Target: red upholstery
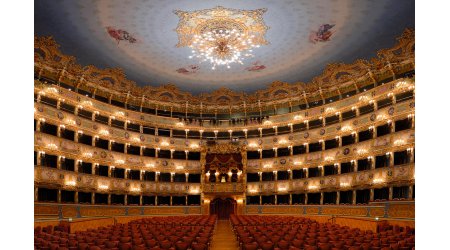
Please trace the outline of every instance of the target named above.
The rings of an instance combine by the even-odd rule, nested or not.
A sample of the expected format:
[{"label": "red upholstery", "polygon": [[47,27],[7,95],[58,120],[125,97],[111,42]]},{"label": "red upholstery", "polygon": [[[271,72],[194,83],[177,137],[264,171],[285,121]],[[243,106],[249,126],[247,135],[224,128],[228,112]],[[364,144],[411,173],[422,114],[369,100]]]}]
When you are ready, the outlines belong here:
[{"label": "red upholstery", "polygon": [[208,249],[215,224],[217,219],[216,216],[172,216],[168,217],[158,217],[135,220],[125,224],[118,223],[118,224],[69,234],[65,227],[59,227],[54,229],[50,226],[43,229],[39,227],[35,228],[34,236],[35,244],[35,249],[51,250],[50,249],[58,250],[62,249],[67,250],[89,250],[94,249],[131,250],[158,249],[163,249],[186,250],[190,248],[195,250]]}]

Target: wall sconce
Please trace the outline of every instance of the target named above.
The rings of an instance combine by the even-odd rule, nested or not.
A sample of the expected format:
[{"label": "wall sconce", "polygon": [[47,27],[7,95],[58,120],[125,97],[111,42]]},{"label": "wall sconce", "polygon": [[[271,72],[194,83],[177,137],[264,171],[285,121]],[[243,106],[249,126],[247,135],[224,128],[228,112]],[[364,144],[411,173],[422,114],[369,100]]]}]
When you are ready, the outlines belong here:
[{"label": "wall sconce", "polygon": [[52,143],[49,144],[48,145],[47,143],[46,148],[48,148],[52,150],[57,150],[58,148],[58,146],[56,144]]},{"label": "wall sconce", "polygon": [[180,165],[175,167],[177,168],[175,169],[179,170],[184,169],[184,167]]},{"label": "wall sconce", "polygon": [[211,203],[210,202],[210,200],[208,199],[204,199],[204,203],[207,204]]},{"label": "wall sconce", "polygon": [[194,143],[192,143],[191,145],[190,143],[190,148],[191,148],[195,149],[199,147],[199,145]]},{"label": "wall sconce", "polygon": [[314,185],[312,185],[307,188],[310,190],[314,190],[318,189],[318,186]]},{"label": "wall sconce", "polygon": [[161,141],[161,146],[169,146],[169,143],[165,141],[163,141],[162,143]]},{"label": "wall sconce", "polygon": [[98,187],[98,189],[102,190],[106,190],[110,187],[107,185],[103,184],[99,184]]},{"label": "wall sconce", "polygon": [[138,187],[133,187],[129,189],[131,190],[129,191],[134,192],[139,192],[142,190]]},{"label": "wall sconce", "polygon": [[115,163],[118,164],[123,164],[126,162],[123,160],[116,160]]},{"label": "wall sconce", "polygon": [[243,199],[238,199],[236,200],[237,204],[243,204]]},{"label": "wall sconce", "polygon": [[294,120],[301,120],[302,118],[302,116],[300,115],[295,115],[294,118]]},{"label": "wall sconce", "polygon": [[287,188],[285,187],[279,187],[278,190],[279,192],[283,192],[287,190]]},{"label": "wall sconce", "polygon": [[344,187],[350,187],[350,183],[343,182],[345,183],[340,183],[340,187],[346,188]]},{"label": "wall sconce", "polygon": [[210,172],[209,171],[205,174],[208,178],[210,176]]},{"label": "wall sconce", "polygon": [[266,122],[265,120],[263,124],[265,125],[269,125],[273,123],[272,122],[268,120]]},{"label": "wall sconce", "polygon": [[384,182],[384,180],[380,178],[377,178],[373,180],[374,185],[375,184],[379,184]]},{"label": "wall sconce", "polygon": [[45,123],[45,118],[39,118],[39,121],[43,123]]},{"label": "wall sconce", "polygon": [[248,129],[243,129],[243,132],[246,133],[248,132]]},{"label": "wall sconce", "polygon": [[194,194],[198,194],[200,192],[199,189],[191,189],[190,188],[189,193]]},{"label": "wall sconce", "polygon": [[257,147],[257,144],[255,143],[251,143],[250,142],[249,147]]},{"label": "wall sconce", "polygon": [[299,161],[295,161],[294,164],[295,165],[301,165],[303,163]]},{"label": "wall sconce", "polygon": [[331,156],[327,156],[327,158],[326,156],[324,160],[328,162],[329,161],[333,161],[334,159],[335,158]]},{"label": "wall sconce", "polygon": [[184,126],[184,123],[182,122],[178,122],[175,124],[177,127],[181,127]]},{"label": "wall sconce", "polygon": [[284,144],[288,142],[284,139],[283,139],[279,141],[280,144]]},{"label": "wall sconce", "polygon": [[92,153],[88,152],[84,153],[83,156],[87,158],[90,158],[94,155]]},{"label": "wall sconce", "polygon": [[262,167],[265,168],[271,168],[271,165],[267,164],[266,164]]},{"label": "wall sconce", "polygon": [[65,185],[68,186],[76,186],[76,181],[72,180],[67,180],[66,182],[65,180]]}]

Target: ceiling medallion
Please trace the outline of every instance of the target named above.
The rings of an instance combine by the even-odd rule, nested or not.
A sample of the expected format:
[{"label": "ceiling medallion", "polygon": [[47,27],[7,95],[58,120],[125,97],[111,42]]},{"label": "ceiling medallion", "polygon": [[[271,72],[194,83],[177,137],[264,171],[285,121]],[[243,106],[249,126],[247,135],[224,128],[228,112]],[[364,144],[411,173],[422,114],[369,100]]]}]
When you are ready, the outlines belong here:
[{"label": "ceiling medallion", "polygon": [[213,70],[218,66],[223,65],[230,69],[230,64],[235,63],[243,64],[243,60],[248,57],[253,57],[253,49],[269,43],[264,36],[269,27],[266,26],[262,17],[267,10],[266,8],[253,10],[242,10],[225,8],[220,6],[211,9],[207,9],[189,12],[178,10],[173,11],[179,18],[179,22],[176,31],[179,39],[177,47],[187,47],[191,48],[192,55],[188,58],[198,58],[202,62],[209,61],[212,65]]}]

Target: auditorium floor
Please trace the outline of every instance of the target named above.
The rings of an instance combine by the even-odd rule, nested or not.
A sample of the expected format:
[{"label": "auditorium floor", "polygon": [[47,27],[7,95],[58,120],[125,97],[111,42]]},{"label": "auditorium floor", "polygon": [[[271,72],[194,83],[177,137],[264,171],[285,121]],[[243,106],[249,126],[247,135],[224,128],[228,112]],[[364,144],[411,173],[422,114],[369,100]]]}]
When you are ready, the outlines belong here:
[{"label": "auditorium floor", "polygon": [[212,241],[211,245],[211,249],[214,250],[223,250],[238,249],[238,246],[230,224],[229,220],[219,220],[217,223],[217,227],[215,230]]}]

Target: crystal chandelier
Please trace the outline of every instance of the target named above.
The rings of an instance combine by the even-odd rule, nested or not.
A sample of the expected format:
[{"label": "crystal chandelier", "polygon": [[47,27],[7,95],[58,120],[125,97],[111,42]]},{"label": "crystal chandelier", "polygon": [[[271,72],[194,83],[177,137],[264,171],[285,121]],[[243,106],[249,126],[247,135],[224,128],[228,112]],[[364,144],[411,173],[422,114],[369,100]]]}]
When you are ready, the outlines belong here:
[{"label": "crystal chandelier", "polygon": [[225,65],[230,69],[230,64],[235,63],[243,64],[243,60],[247,57],[252,57],[253,48],[259,48],[260,44],[255,44],[253,40],[256,36],[252,35],[248,35],[240,32],[236,29],[217,29],[198,35],[194,35],[192,43],[189,47],[192,49],[192,54],[189,58],[197,57],[202,61],[208,61],[213,65],[212,67],[213,71],[217,65]]},{"label": "crystal chandelier", "polygon": [[268,28],[265,24],[262,16],[268,9],[245,10],[225,8],[220,6],[210,9],[198,10],[190,12],[186,11],[176,10],[174,12],[179,18],[179,22],[176,31],[178,35],[178,42],[177,47],[189,47],[192,53],[188,58],[196,58],[203,62],[209,61],[212,65],[213,70],[218,66],[225,66],[229,69],[232,63],[238,63],[243,64],[244,59],[253,56],[253,49],[269,43],[264,37]]}]

